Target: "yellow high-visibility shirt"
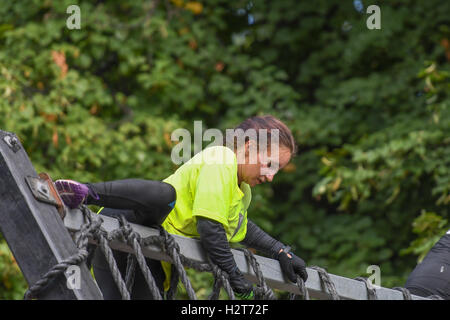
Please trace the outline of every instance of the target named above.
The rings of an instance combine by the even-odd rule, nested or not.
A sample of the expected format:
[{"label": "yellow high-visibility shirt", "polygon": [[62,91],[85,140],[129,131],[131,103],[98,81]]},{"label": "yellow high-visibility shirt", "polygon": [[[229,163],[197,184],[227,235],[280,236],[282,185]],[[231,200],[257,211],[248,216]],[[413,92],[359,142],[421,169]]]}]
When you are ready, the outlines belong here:
[{"label": "yellow high-visibility shirt", "polygon": [[[197,226],[197,217],[204,217],[221,223],[224,228],[229,242],[240,242],[245,238],[247,227],[247,212],[251,199],[251,188],[245,181],[238,185],[237,168],[237,159],[235,153],[226,146],[215,146],[204,149],[179,168],[170,176],[163,181],[170,184],[175,188],[177,199],[174,207],[165,220],[162,225],[167,232],[192,238],[198,238]],[[166,274],[164,289],[168,290],[170,283],[170,263],[162,262],[163,268]]]}]

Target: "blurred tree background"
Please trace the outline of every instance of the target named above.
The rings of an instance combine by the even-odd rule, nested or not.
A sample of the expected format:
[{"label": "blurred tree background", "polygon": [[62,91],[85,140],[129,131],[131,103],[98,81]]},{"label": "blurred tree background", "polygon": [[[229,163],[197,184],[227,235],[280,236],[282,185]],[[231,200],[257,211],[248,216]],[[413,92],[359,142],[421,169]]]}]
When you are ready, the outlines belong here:
[{"label": "blurred tree background", "polygon": [[[417,1],[286,0],[278,1],[239,0],[235,1],[141,0],[101,1],[3,0],[0,9],[0,128],[18,135],[38,172],[47,171],[53,179],[66,178],[92,182],[126,178],[164,179],[176,169],[170,158],[173,142],[169,136],[177,128],[193,129],[193,120],[203,120],[203,128],[232,128],[251,115],[272,114],[285,121],[292,130],[299,145],[299,153],[271,184],[255,187],[249,216],[269,233],[288,244],[310,265],[318,265],[333,273],[348,277],[367,276],[366,269],[371,264],[380,265],[382,287],[402,286],[415,265],[449,227],[450,179],[450,41],[450,3],[439,0]],[[27,286],[5,242],[0,240],[0,299],[20,299]],[[381,30],[368,30],[366,7],[373,4],[381,7]],[[69,30],[66,25],[68,6],[76,3],[81,8],[81,29]],[[209,294],[212,277],[191,272],[199,297]]]}]

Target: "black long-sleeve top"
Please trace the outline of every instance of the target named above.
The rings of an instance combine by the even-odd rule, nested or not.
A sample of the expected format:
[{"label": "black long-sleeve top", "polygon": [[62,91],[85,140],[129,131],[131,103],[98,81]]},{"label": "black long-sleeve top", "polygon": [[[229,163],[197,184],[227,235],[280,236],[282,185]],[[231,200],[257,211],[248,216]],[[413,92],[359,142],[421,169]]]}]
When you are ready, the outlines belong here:
[{"label": "black long-sleeve top", "polygon": [[[197,230],[200,236],[200,240],[204,248],[207,252],[211,260],[223,270],[229,274],[233,273],[237,268],[236,264],[227,239],[225,230],[219,222],[204,218],[198,218],[197,225]],[[241,243],[246,246],[259,250],[275,259],[278,253],[284,246],[281,242],[273,238],[265,232],[249,219],[247,225],[247,231],[244,239]]]}]

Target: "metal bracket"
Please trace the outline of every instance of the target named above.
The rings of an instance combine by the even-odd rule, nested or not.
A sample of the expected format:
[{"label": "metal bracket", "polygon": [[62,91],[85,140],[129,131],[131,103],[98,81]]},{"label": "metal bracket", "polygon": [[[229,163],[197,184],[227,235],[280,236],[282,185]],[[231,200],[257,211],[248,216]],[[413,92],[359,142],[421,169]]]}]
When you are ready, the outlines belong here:
[{"label": "metal bracket", "polygon": [[16,137],[10,135],[6,135],[3,139],[4,141],[10,148],[15,154],[21,148],[19,143]]},{"label": "metal bracket", "polygon": [[47,173],[40,173],[38,177],[27,176],[25,179],[27,183],[30,188],[32,193],[37,200],[46,203],[54,205],[58,210],[60,216],[63,220],[66,214],[66,209],[50,177]]}]

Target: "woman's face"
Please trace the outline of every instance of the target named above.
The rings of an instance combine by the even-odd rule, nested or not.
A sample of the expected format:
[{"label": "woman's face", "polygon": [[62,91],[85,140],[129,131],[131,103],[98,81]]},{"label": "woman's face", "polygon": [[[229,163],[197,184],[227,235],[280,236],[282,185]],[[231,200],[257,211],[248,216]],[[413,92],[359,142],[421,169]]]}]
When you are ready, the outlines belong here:
[{"label": "woman's face", "polygon": [[289,148],[281,145],[278,150],[278,157],[275,157],[277,153],[274,153],[274,157],[272,160],[270,148],[267,152],[267,157],[264,157],[264,153],[262,152],[257,153],[256,158],[251,161],[250,152],[251,149],[249,144],[246,144],[245,155],[245,163],[238,163],[238,174],[239,184],[243,181],[250,185],[251,187],[266,182],[271,182],[278,171],[287,165],[291,158],[291,152]]}]

